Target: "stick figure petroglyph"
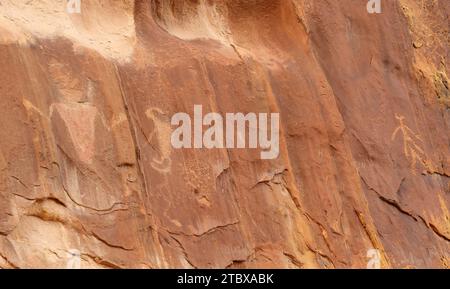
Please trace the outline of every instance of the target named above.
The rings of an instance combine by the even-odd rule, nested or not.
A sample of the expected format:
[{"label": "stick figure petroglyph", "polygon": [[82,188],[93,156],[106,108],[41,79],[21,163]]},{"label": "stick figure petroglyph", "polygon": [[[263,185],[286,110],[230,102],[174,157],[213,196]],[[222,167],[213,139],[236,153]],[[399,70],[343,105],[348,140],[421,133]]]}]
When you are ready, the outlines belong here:
[{"label": "stick figure petroglyph", "polygon": [[424,151],[417,143],[419,142],[424,143],[420,136],[412,131],[405,123],[405,117],[397,114],[395,116],[399,122],[399,126],[395,130],[392,135],[391,139],[392,141],[396,138],[398,133],[401,132],[403,137],[403,148],[405,156],[410,160],[411,169],[417,164],[417,161],[420,161],[426,167],[426,155]]}]

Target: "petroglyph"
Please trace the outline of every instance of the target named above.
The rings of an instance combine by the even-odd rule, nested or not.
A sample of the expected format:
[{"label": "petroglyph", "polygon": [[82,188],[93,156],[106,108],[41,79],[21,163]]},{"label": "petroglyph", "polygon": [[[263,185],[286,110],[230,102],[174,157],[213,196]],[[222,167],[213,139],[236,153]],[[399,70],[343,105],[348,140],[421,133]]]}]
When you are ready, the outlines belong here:
[{"label": "petroglyph", "polygon": [[395,130],[392,135],[391,140],[394,141],[398,134],[398,133],[402,133],[403,143],[403,150],[405,155],[410,161],[410,166],[412,170],[415,167],[418,161],[422,163],[425,166],[427,166],[426,155],[423,149],[417,144],[418,142],[423,143],[423,141],[420,136],[410,129],[405,123],[405,117],[397,114],[395,116],[399,122],[399,126]]},{"label": "petroglyph", "polygon": [[127,121],[128,120],[126,115],[124,114],[126,113],[121,113],[114,115],[114,116],[112,120],[110,128],[113,129],[118,126]]},{"label": "petroglyph", "polygon": [[148,138],[149,142],[156,140],[158,144],[157,148],[152,147],[156,149],[159,154],[159,157],[153,157],[151,162],[151,166],[156,170],[162,173],[166,173],[170,172],[172,163],[170,158],[171,152],[171,148],[170,137],[172,130],[171,126],[169,121],[162,110],[158,108],[149,108],[146,112],[146,116],[153,121],[154,127],[152,132]]}]

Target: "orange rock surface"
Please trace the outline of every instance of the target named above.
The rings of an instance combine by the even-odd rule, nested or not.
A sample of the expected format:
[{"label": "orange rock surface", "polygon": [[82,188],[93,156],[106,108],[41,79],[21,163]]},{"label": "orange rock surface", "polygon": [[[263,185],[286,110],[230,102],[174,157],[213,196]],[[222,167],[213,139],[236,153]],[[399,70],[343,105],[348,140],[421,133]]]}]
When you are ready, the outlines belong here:
[{"label": "orange rock surface", "polygon": [[[79,252],[83,268],[366,268],[368,250],[379,250],[383,268],[448,268],[450,264],[450,39],[449,32],[450,0],[414,0],[382,1],[382,14],[368,14],[365,0],[283,0],[81,0],[81,13],[67,14],[65,0],[1,0],[0,9],[0,268],[64,268],[73,249]],[[203,105],[205,112],[280,113],[280,156],[274,160],[261,160],[258,149],[174,149],[170,144],[171,116],[179,112],[191,113],[194,105]]]}]

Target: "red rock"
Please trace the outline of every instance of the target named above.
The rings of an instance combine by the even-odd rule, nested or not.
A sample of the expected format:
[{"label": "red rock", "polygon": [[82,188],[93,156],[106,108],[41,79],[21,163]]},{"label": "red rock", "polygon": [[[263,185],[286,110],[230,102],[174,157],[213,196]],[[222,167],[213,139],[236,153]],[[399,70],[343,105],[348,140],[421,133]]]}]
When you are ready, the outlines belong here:
[{"label": "red rock", "polygon": [[[450,267],[450,115],[448,22],[450,1],[382,1],[382,14],[368,14],[365,1],[244,0],[152,1],[82,1],[81,14],[68,14],[64,3],[55,7],[53,1],[8,1],[1,1],[0,18],[0,268],[65,268],[70,260],[80,255],[80,267],[125,268],[365,268],[368,262],[367,254],[370,249],[379,249],[382,267],[409,268]],[[194,105],[203,105],[204,112],[279,113],[281,118],[280,155],[276,160],[262,160],[256,149],[174,149],[170,142],[172,114],[180,112],[192,113]]]}]

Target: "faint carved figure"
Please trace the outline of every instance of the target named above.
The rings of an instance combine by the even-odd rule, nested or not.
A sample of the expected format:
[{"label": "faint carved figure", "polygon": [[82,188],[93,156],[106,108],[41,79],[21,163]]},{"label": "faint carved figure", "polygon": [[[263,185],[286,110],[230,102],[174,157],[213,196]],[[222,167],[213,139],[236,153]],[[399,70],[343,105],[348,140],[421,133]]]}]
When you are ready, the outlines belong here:
[{"label": "faint carved figure", "polygon": [[157,107],[149,108],[146,112],[146,116],[153,121],[154,125],[154,129],[148,138],[149,143],[155,139],[158,143],[158,147],[151,146],[159,153],[158,157],[153,157],[151,162],[151,166],[155,169],[162,173],[166,173],[170,172],[172,164],[170,156],[171,154],[171,149],[170,136],[172,128],[169,121],[165,119],[165,115],[163,111]]},{"label": "faint carved figure", "polygon": [[423,141],[418,134],[414,133],[405,123],[405,117],[400,115],[396,114],[396,118],[399,122],[399,126],[395,130],[392,135],[391,140],[394,140],[399,132],[401,132],[403,137],[403,147],[405,156],[410,160],[411,169],[417,164],[417,161],[420,161],[426,167],[426,157],[425,153],[421,147],[416,143]]}]

